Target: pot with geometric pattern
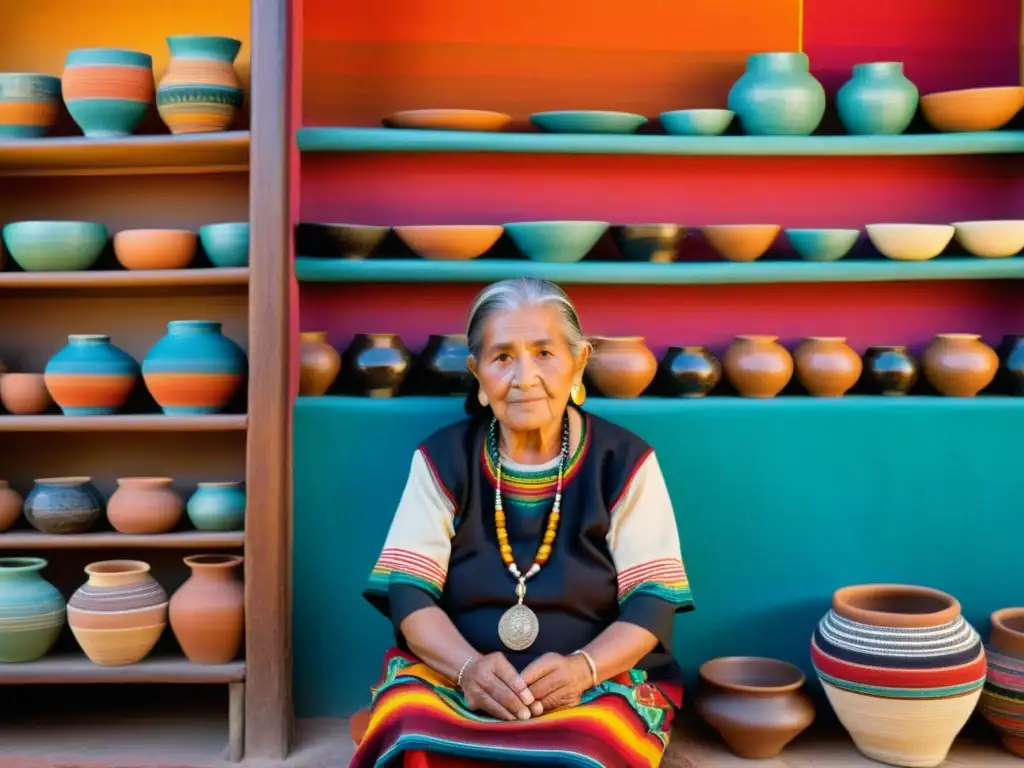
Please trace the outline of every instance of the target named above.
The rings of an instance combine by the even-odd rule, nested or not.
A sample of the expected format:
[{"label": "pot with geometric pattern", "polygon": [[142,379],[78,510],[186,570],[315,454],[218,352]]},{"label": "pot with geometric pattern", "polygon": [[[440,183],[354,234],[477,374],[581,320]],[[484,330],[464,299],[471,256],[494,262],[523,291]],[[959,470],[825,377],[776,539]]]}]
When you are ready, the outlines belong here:
[{"label": "pot with geometric pattern", "polygon": [[979,707],[980,714],[999,732],[1003,744],[1008,750],[1024,759],[1024,607],[996,610],[991,617],[991,631],[987,654],[987,677]]}]

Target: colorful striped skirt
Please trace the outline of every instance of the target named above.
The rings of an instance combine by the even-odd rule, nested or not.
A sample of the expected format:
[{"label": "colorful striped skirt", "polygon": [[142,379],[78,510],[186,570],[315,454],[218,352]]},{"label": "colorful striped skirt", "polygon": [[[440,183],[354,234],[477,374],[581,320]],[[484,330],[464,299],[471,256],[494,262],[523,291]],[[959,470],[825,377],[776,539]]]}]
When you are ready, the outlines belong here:
[{"label": "colorful striped skirt", "polygon": [[682,685],[675,681],[649,681],[646,672],[632,669],[585,692],[579,705],[525,721],[505,722],[467,708],[463,697],[451,681],[410,655],[393,648],[386,654],[383,678],[372,690],[372,708],[369,724],[349,768],[396,766],[465,766],[494,764],[542,766],[571,766],[575,768],[648,768],[660,765],[670,735],[674,714],[682,705]]}]

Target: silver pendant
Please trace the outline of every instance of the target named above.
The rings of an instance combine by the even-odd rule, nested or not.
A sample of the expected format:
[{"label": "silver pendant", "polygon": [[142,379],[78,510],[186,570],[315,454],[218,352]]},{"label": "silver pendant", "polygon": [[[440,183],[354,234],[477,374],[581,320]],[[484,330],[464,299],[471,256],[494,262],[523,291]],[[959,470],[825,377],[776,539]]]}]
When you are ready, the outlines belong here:
[{"label": "silver pendant", "polygon": [[530,647],[535,641],[539,633],[539,622],[535,613],[528,607],[519,602],[507,610],[501,617],[498,627],[498,633],[501,640],[508,648],[514,651],[521,651]]}]

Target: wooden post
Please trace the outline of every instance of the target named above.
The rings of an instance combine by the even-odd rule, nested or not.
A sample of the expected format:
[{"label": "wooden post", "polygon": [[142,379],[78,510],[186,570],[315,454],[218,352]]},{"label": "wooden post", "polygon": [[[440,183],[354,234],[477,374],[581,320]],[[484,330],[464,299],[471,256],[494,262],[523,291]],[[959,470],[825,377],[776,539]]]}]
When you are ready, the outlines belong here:
[{"label": "wooden post", "polygon": [[229,683],[229,726],[228,743],[226,753],[226,760],[230,762],[240,762],[244,754],[245,718],[245,682]]}]

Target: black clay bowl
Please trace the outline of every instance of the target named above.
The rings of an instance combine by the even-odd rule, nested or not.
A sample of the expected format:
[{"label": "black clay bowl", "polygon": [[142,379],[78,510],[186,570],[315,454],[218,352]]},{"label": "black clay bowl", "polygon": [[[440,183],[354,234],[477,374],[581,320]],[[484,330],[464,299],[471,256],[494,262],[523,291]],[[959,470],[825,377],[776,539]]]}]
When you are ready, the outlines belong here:
[{"label": "black clay bowl", "polygon": [[364,259],[370,256],[385,238],[389,231],[390,227],[339,223],[320,223],[302,222],[297,225],[295,235],[296,255],[331,258]]},{"label": "black clay bowl", "polygon": [[673,224],[624,224],[612,228],[612,236],[617,246],[627,260],[663,263],[676,261],[678,250],[686,231],[684,226]]}]

